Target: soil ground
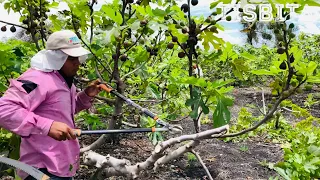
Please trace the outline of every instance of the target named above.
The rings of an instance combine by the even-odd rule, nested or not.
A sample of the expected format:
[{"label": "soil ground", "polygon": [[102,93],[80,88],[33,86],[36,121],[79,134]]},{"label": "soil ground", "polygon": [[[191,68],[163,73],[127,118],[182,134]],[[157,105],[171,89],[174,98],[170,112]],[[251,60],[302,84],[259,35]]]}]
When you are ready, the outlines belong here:
[{"label": "soil ground", "polygon": [[[283,155],[280,144],[276,144],[264,142],[262,138],[257,138],[254,140],[250,140],[240,143],[225,142],[220,140],[214,139],[203,141],[195,150],[199,153],[215,180],[266,180],[277,175],[275,172],[260,164],[263,162],[277,162],[281,160]],[[104,155],[109,154],[117,158],[124,158],[130,160],[132,164],[143,161],[148,158],[153,149],[153,146],[145,134],[127,134],[121,135],[121,139],[120,144],[106,144],[95,151]],[[197,160],[193,161],[189,161],[186,155],[175,160],[164,166],[157,172],[153,172],[152,168],[142,173],[139,179],[144,180],[154,179],[158,180],[162,179],[167,180],[181,180],[188,179],[197,180],[208,179],[205,171]],[[232,120],[236,119],[240,108],[250,104],[259,104],[262,108],[262,91],[255,88],[245,88],[241,89],[236,89],[233,93],[235,99],[234,104],[231,108]],[[74,179],[79,180],[89,179],[95,168],[82,167]],[[184,129],[182,134],[190,134],[194,133],[194,127],[192,119],[184,119],[181,123]],[[299,94],[292,97],[293,102],[302,106],[307,96],[306,94]],[[96,140],[99,136],[83,136],[82,143],[89,144]],[[319,110],[319,103],[314,105],[310,111],[315,117],[320,117]],[[271,95],[269,90],[264,88],[266,105],[271,101]],[[288,111],[285,116],[292,122],[297,121]],[[211,123],[202,126],[202,130],[212,129]],[[254,114],[260,114],[256,108],[249,110]],[[117,179],[121,180],[127,178],[121,177],[112,177],[108,179]],[[310,92],[311,93],[317,94],[318,90]]]},{"label": "soil ground", "polygon": [[[266,180],[277,175],[275,172],[260,164],[263,162],[276,162],[281,160],[283,155],[280,144],[268,143],[263,141],[263,137],[250,140],[240,143],[225,142],[220,140],[214,139],[202,141],[200,145],[195,149],[200,155],[215,180]],[[119,144],[114,144],[106,143],[101,147],[95,151],[103,155],[109,154],[114,157],[119,158],[124,158],[130,160],[132,164],[146,160],[150,155],[153,149],[153,145],[145,134],[138,133],[134,134],[122,134],[121,139]],[[147,180],[151,179],[158,180],[162,179],[167,180],[200,180],[208,179],[205,171],[197,160],[193,161],[188,161],[187,155],[185,155],[160,168],[159,172],[154,172],[152,169],[142,172],[139,179],[143,180]],[[262,107],[261,96],[261,90],[250,88],[244,88],[242,89],[237,89],[232,93],[235,98],[234,104],[230,110],[232,114],[232,120],[235,120],[241,107],[251,104],[256,105],[257,103]],[[77,180],[88,180],[96,168],[92,167],[81,166],[74,179]],[[190,119],[185,119],[180,122],[184,129],[182,134],[194,134],[194,129],[193,121]],[[80,143],[88,145],[95,141],[100,136],[94,135],[89,136],[81,136]],[[302,106],[307,96],[306,94],[299,94],[292,97],[293,102]],[[319,102],[309,110],[316,117],[320,117],[319,110]],[[267,105],[271,100],[271,94],[265,88],[265,100]],[[293,123],[298,120],[288,112],[286,114],[287,119]],[[208,123],[203,125],[201,130],[212,129],[212,124]],[[112,177],[106,179],[113,180],[124,180],[124,177]],[[259,111],[254,108],[249,109],[254,115],[258,115]],[[314,90],[310,93],[318,94],[319,90]],[[167,139],[173,136],[164,136]]]}]

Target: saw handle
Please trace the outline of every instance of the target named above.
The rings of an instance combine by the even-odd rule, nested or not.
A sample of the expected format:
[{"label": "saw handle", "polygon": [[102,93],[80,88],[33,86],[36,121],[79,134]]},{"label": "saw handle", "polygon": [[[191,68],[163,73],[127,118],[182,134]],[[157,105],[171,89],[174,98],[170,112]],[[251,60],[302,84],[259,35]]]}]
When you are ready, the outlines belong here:
[{"label": "saw handle", "polygon": [[98,85],[100,86],[99,87],[105,91],[109,93],[113,90],[113,89],[106,86],[106,85],[102,83]]}]

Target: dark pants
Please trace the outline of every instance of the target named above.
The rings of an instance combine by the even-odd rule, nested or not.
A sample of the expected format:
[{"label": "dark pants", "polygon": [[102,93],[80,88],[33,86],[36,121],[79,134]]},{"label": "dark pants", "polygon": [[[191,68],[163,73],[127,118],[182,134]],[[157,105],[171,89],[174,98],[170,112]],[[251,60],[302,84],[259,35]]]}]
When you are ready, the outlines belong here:
[{"label": "dark pants", "polygon": [[[72,180],[72,177],[59,177],[52,174],[48,172],[46,168],[40,168],[39,170],[50,177],[50,180]],[[29,176],[24,180],[37,180],[31,176]]]}]

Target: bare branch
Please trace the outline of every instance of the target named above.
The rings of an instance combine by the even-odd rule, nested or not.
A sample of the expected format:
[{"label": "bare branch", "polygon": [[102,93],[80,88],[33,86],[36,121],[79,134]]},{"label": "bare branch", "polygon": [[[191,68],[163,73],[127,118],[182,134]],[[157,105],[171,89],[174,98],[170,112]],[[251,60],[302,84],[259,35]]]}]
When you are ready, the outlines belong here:
[{"label": "bare branch", "polygon": [[133,124],[126,122],[122,121],[121,123],[124,125],[135,128],[139,127],[138,126],[137,124]]},{"label": "bare branch", "polygon": [[214,180],[213,179],[208,169],[201,158],[199,154],[195,151],[194,150],[193,148],[191,151],[196,157],[202,166],[205,170],[210,180]]},{"label": "bare branch", "polygon": [[111,106],[115,104],[115,100],[113,99],[109,99],[104,97],[96,96],[94,97],[96,98],[103,101],[109,105]]},{"label": "bare branch", "polygon": [[27,30],[28,28],[20,25],[8,22],[1,20],[0,21],[2,23],[4,23],[10,25],[16,26]]},{"label": "bare branch", "polygon": [[[150,166],[154,166],[154,171],[162,164],[173,160],[182,155],[186,152],[190,152],[193,148],[199,144],[201,139],[210,139],[213,134],[217,134],[224,133],[229,130],[229,124],[218,128],[205,131],[195,134],[188,135],[184,135],[174,138],[168,140],[160,143],[156,146],[151,156],[144,161],[133,165],[126,159],[119,159],[111,157],[110,155],[106,156],[101,155],[92,151],[84,152],[83,157],[83,163],[90,166],[94,166],[99,168],[104,167],[104,175],[108,177],[113,176],[125,176],[129,179],[130,178],[138,178],[141,171],[150,168]],[[165,154],[165,150],[174,145],[188,140],[192,141],[175,150]]]},{"label": "bare branch", "polygon": [[123,79],[124,79],[128,76],[132,74],[138,70],[148,62],[149,61],[146,61],[144,62],[138,67],[132,71],[126,74],[122,77],[120,78]]}]

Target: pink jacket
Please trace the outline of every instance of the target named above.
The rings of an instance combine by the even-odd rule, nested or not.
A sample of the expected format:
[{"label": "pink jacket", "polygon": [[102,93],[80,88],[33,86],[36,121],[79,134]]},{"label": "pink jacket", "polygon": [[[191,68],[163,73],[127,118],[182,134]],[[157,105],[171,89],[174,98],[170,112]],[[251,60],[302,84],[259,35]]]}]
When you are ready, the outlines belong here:
[{"label": "pink jacket", "polygon": [[[80,148],[78,140],[57,141],[47,135],[53,121],[57,121],[65,123],[72,128],[76,128],[74,122],[74,115],[80,111],[91,107],[91,98],[83,92],[76,93],[76,89],[74,85],[70,89],[62,76],[57,71],[49,72],[44,72],[32,69],[29,69],[16,80],[10,80],[10,85],[4,96],[0,98],[0,126],[21,136],[20,157],[20,161],[38,168],[47,168],[49,172],[55,175],[63,177],[70,177],[75,175],[76,171],[79,167],[79,162]],[[18,80],[26,80],[34,83],[38,86],[31,86],[25,87],[28,82]],[[28,175],[19,171],[19,176],[23,179]]]}]

